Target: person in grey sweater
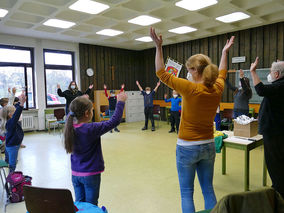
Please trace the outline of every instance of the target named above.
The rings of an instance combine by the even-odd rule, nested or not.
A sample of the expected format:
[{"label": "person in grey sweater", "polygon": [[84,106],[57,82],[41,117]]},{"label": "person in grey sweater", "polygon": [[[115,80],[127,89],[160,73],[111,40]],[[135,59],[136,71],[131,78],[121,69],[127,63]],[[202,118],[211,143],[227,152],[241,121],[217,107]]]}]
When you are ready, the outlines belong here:
[{"label": "person in grey sweater", "polygon": [[240,69],[240,75],[239,88],[231,85],[227,77],[226,82],[227,86],[233,91],[234,91],[234,115],[233,113],[234,118],[236,118],[241,115],[247,115],[248,117],[249,111],[249,99],[251,99],[252,95],[252,91],[250,85],[249,79],[246,77],[244,77],[244,73],[242,69]]}]

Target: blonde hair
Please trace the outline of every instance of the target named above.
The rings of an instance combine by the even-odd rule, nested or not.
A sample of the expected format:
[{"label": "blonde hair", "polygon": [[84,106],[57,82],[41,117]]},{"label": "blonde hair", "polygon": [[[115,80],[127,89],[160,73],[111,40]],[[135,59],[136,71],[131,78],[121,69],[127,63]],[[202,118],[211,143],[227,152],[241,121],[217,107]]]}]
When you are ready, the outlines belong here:
[{"label": "blonde hair", "polygon": [[0,134],[2,135],[6,133],[6,124],[9,119],[10,119],[9,114],[14,111],[15,111],[15,107],[13,106],[6,106],[0,110]]},{"label": "blonde hair", "polygon": [[219,73],[218,68],[215,64],[212,63],[209,57],[203,54],[197,54],[192,56],[186,61],[186,65],[187,69],[196,69],[198,73],[198,74],[202,76],[203,84],[208,87],[212,87],[215,83],[217,78],[218,78]]}]

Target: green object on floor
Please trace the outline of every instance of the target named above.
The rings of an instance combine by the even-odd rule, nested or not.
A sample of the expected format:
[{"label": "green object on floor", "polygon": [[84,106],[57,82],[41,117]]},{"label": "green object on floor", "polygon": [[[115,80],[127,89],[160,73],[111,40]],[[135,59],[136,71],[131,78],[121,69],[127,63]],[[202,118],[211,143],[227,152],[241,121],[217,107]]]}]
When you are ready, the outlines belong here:
[{"label": "green object on floor", "polygon": [[8,162],[7,164],[4,160],[0,160],[0,168],[9,167]]}]

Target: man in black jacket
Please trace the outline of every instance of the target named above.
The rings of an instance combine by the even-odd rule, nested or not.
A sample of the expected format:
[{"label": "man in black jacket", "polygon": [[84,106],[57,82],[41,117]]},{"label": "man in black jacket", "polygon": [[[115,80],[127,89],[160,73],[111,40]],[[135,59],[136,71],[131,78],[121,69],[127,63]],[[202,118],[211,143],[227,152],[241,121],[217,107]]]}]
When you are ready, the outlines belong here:
[{"label": "man in black jacket", "polygon": [[259,114],[259,133],[263,135],[264,145],[265,158],[269,174],[271,178],[272,182],[272,187],[281,194],[284,199],[284,61],[273,62],[270,69],[270,73],[267,77],[268,81],[269,82],[273,83],[265,85],[261,82],[256,72],[256,67],[258,63],[258,56],[253,64],[251,64],[250,70],[253,81],[257,94],[264,97],[260,107]]}]

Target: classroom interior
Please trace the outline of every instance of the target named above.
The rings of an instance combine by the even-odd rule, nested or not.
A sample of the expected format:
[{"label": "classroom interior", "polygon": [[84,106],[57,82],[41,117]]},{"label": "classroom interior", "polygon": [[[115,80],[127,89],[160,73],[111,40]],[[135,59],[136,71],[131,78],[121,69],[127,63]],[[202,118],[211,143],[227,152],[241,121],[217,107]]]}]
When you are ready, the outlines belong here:
[{"label": "classroom interior", "polygon": [[[124,83],[127,94],[137,94],[138,88],[136,84],[137,79],[143,88],[147,86],[154,88],[158,81],[155,72],[155,53],[154,42],[148,40],[150,26],[156,28],[158,33],[162,33],[164,42],[163,51],[165,59],[169,57],[183,64],[191,55],[202,53],[209,56],[214,64],[219,64],[222,49],[227,39],[234,34],[235,43],[228,55],[228,80],[235,85],[238,79],[237,70],[242,69],[247,70],[256,57],[260,59],[258,68],[267,70],[275,60],[284,58],[284,0],[216,0],[214,4],[191,11],[178,6],[179,0],[101,0],[95,1],[109,6],[104,11],[94,14],[79,11],[71,7],[77,0],[0,0],[0,9],[8,11],[0,20],[0,62],[0,98],[7,96],[7,88],[16,86],[18,91],[24,88],[29,97],[22,115],[26,121],[24,141],[26,147],[19,150],[17,169],[32,177],[32,185],[50,188],[64,188],[71,191],[73,198],[75,197],[71,179],[70,156],[64,149],[63,142],[62,126],[55,125],[54,109],[65,109],[64,100],[57,95],[57,84],[61,85],[62,90],[66,90],[71,80],[75,80],[81,91],[86,91],[90,85],[94,85],[90,96],[94,109],[94,121],[100,122],[102,111],[108,104],[103,92],[104,84],[118,92]],[[102,176],[99,204],[107,207],[109,212],[124,213],[132,212],[163,213],[181,212],[181,204],[175,157],[177,134],[167,132],[171,129],[168,120],[168,109],[170,105],[164,102],[164,94],[171,95],[172,90],[162,83],[154,97],[154,104],[159,106],[159,119],[155,120],[156,131],[140,131],[144,124],[143,103],[137,101],[140,105],[125,109],[122,122],[119,126],[120,132],[106,133],[102,138],[102,146],[106,169]],[[227,168],[226,175],[222,175],[222,153],[216,153],[214,173],[214,189],[218,200],[231,193],[244,191],[244,170],[245,160],[244,153],[240,150],[227,148],[226,152],[227,158]],[[249,190],[255,190],[263,187],[263,145],[250,151]],[[1,183],[0,188],[0,211],[11,213],[26,212],[25,202],[6,204],[6,193]],[[233,109],[233,92],[225,87],[220,105],[221,117]],[[198,212],[204,209],[204,200],[197,177],[195,183],[194,201]],[[225,23],[215,19],[234,12],[242,12],[250,17],[229,23]],[[128,21],[140,15],[148,15],[161,20],[156,23],[143,26]],[[67,28],[48,26],[45,22],[51,19],[57,19],[70,22],[71,26]],[[48,63],[48,54],[68,55],[67,62],[52,62]],[[22,50],[28,53],[27,62],[17,61],[12,50]],[[257,117],[261,99],[250,102],[251,116]],[[192,31],[181,34],[168,31],[181,26],[190,26]],[[103,35],[98,32],[105,29],[112,29],[118,31],[116,36]],[[184,65],[179,74],[179,78],[186,78],[187,71]],[[233,57],[240,57],[241,62],[232,62]],[[267,186],[271,186],[271,181],[267,173]],[[86,72],[91,68],[93,75]],[[2,54],[11,50],[10,55]],[[3,160],[5,154],[0,154]]]}]

